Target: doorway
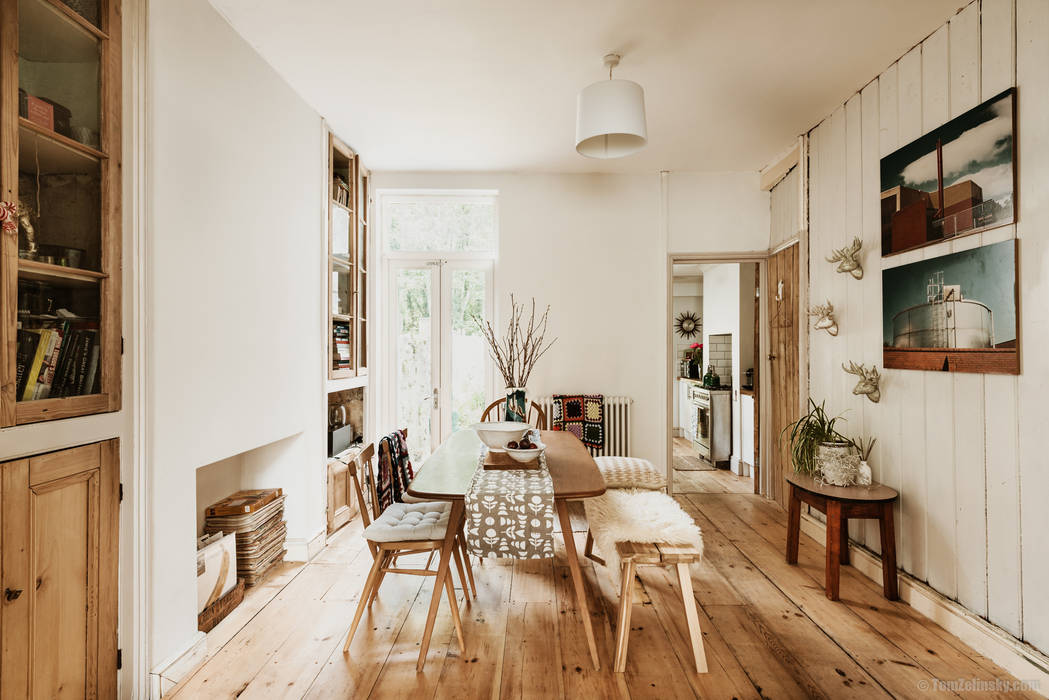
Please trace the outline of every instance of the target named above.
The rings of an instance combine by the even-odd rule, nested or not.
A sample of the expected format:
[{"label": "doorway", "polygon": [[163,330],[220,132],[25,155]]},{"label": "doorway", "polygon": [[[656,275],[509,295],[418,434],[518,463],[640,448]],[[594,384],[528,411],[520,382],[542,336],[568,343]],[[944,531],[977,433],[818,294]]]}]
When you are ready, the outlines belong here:
[{"label": "doorway", "polygon": [[473,319],[492,317],[493,262],[489,260],[448,259],[433,257],[390,259],[387,278],[389,286],[387,299],[391,300],[388,330],[389,365],[392,369],[392,408],[396,426],[408,429],[411,459],[418,464],[453,432],[474,423],[485,407],[492,380],[484,339]]},{"label": "doorway", "polygon": [[745,253],[731,256],[671,255],[668,267],[668,479],[673,493],[715,491],[756,492],[763,454],[761,397],[766,338],[762,332],[764,315],[761,302],[766,273],[765,253]]}]

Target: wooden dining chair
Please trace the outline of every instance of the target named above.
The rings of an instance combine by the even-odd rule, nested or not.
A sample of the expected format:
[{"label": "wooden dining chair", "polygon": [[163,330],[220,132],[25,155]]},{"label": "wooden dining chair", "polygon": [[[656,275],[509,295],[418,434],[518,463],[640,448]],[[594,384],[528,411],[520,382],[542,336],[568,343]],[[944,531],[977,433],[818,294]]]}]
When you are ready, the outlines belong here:
[{"label": "wooden dining chair", "polygon": [[[496,422],[504,420],[506,399],[504,398],[491,403],[484,411],[481,418],[481,422]],[[536,402],[532,401],[528,413],[527,422],[539,430],[547,430],[547,417],[544,410]]]},{"label": "wooden dining chair", "polygon": [[[376,448],[370,443],[353,461],[349,469],[365,527],[364,535],[373,559],[344,647],[344,653],[348,653],[349,648],[366,607],[370,607],[376,596],[382,581],[387,573],[421,576],[437,576],[437,571],[429,568],[435,555],[441,554],[449,521],[450,504],[443,502],[395,503],[380,511],[373,462]],[[452,546],[452,555],[469,605],[470,592],[467,581],[474,583],[468,557],[464,563],[465,543],[461,529]],[[444,580],[460,650],[465,650],[461,619],[450,575]],[[423,568],[401,567],[397,561],[399,557],[426,552],[429,556]],[[476,584],[472,596],[476,598]],[[369,505],[373,511],[369,517]]]}]

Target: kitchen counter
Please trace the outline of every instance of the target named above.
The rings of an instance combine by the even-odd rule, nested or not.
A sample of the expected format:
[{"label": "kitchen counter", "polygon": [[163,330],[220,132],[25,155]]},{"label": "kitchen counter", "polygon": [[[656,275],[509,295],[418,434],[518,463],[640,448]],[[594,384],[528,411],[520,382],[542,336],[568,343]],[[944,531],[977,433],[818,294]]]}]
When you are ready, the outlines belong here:
[{"label": "kitchen counter", "polygon": [[[678,381],[685,382],[693,385],[702,387],[702,379],[694,379],[683,377],[678,377]],[[708,389],[708,391],[715,392],[726,392],[731,391],[732,387],[730,386],[720,386],[722,387]]]}]

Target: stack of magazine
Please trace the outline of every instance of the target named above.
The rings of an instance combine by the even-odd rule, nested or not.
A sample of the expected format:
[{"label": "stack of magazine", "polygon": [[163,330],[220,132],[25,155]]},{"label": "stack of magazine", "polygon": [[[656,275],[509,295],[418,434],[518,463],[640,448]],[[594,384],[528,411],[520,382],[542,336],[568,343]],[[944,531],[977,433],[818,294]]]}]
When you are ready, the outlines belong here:
[{"label": "stack of magazine", "polygon": [[283,558],[285,553],[286,523],[283,519],[284,497],[281,489],[264,489],[260,490],[241,491],[209,507],[206,512],[204,534],[223,532],[236,534],[237,577],[245,579],[245,586],[253,586],[263,580],[270,569]]}]

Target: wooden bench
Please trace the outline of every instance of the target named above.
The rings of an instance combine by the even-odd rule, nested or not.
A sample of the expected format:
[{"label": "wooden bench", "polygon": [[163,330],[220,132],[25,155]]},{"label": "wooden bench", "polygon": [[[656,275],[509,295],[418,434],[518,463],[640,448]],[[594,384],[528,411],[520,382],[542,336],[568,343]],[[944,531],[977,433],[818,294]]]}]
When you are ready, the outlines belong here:
[{"label": "wooden bench", "polygon": [[619,542],[615,546],[622,565],[622,576],[614,667],[615,672],[625,672],[632,606],[633,584],[636,567],[641,565],[664,566],[676,566],[697,673],[707,673],[707,665],[699,622],[698,612],[692,586],[689,565],[701,560],[701,552],[690,545],[676,545],[653,543]]}]

